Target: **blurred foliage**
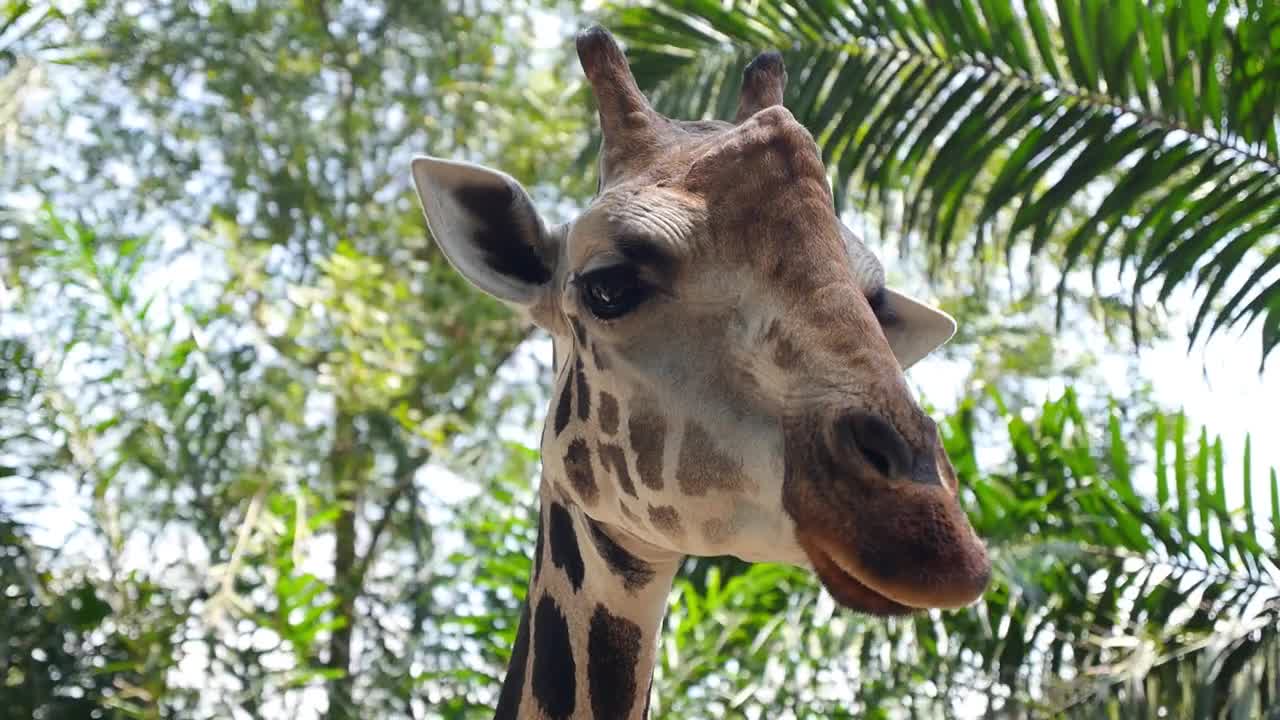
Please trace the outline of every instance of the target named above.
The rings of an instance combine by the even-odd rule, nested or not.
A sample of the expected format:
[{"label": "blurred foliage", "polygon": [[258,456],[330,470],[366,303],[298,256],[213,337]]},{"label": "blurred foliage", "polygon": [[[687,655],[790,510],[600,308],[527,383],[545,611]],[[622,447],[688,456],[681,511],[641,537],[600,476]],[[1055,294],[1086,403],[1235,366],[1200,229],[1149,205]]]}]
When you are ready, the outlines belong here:
[{"label": "blurred foliage", "polygon": [[[321,711],[334,718],[426,712],[419,681],[435,658],[424,639],[440,636],[448,619],[436,612],[442,550],[427,516],[449,485],[485,479],[499,439],[473,429],[526,421],[524,411],[542,391],[537,378],[500,379],[498,372],[529,332],[520,319],[467,287],[428,241],[408,180],[408,159],[422,150],[501,163],[544,195],[557,198],[585,194],[588,181],[555,171],[571,163],[588,114],[555,64],[528,66],[532,12],[555,13],[555,6],[474,7],[464,3],[138,3],[104,1],[50,14],[4,38],[17,61],[40,64],[46,96],[21,107],[5,162],[0,259],[0,338],[22,363],[4,371],[15,436],[0,435],[6,487],[0,517],[24,519],[14,543],[38,549],[37,535],[77,550],[64,557],[25,554],[58,571],[34,597],[87,583],[113,611],[94,630],[131,639],[110,650],[62,653],[77,664],[101,656],[80,696],[100,714],[124,717],[260,717]],[[75,666],[9,677],[4,692],[36,699],[35,717],[51,716],[79,676]],[[12,2],[3,9],[11,21],[38,11]],[[468,481],[443,472],[464,468]]]},{"label": "blurred foliage", "polygon": [[[545,341],[500,305],[468,288],[429,242],[408,182],[408,158],[421,151],[498,165],[526,183],[555,221],[591,196],[588,105],[567,40],[547,50],[546,27],[576,30],[578,7],[547,2],[136,2],[96,0],[60,10],[33,2],[0,2],[0,540],[0,716],[20,718],[489,718],[514,638],[535,538],[535,427],[546,404]],[[653,697],[654,717],[1148,716],[1257,717],[1277,700],[1276,507],[1229,507],[1222,445],[1151,403],[1145,385],[1111,403],[1092,384],[1099,335],[1128,322],[1132,298],[1074,282],[1063,290],[1067,314],[1090,308],[1102,323],[1051,330],[1056,309],[1040,289],[1057,286],[1060,264],[1018,281],[1002,247],[988,243],[934,278],[965,331],[952,352],[966,367],[967,400],[942,425],[974,521],[998,557],[998,582],[974,609],[886,623],[838,612],[806,571],[721,558],[691,559],[673,591]],[[656,61],[631,13],[706,12],[696,29],[727,22],[762,43],[793,22],[818,31],[827,6],[807,5],[779,20],[764,2],[756,19],[698,5],[624,12],[637,61]],[[667,104],[694,65],[684,58],[657,94]],[[1055,262],[1067,258],[1071,233],[1056,227],[1045,243]],[[793,93],[822,76],[791,56]],[[1274,155],[1274,147],[1226,123],[1250,152]],[[722,55],[702,52],[698,66],[729,73]],[[1251,478],[1244,458],[1244,498],[1276,478]],[[898,221],[868,204],[860,218],[878,224]],[[1002,296],[996,274],[968,271],[1005,265],[1010,279]],[[1045,403],[1045,382],[1079,385]],[[916,25],[902,43],[951,27]],[[722,27],[706,47],[740,42]],[[989,189],[995,166],[981,168],[974,185]],[[1159,332],[1159,320],[1144,312],[1144,336]],[[947,149],[941,135],[919,163]],[[943,43],[953,64],[970,56]],[[700,98],[725,100],[713,82]]]}]

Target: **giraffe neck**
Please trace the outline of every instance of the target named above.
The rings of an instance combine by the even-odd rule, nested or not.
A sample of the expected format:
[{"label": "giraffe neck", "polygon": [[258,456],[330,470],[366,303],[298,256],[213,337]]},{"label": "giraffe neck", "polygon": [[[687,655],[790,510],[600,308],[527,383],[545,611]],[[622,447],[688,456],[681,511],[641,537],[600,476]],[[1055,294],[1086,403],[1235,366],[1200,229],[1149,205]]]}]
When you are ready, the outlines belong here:
[{"label": "giraffe neck", "polygon": [[648,716],[648,701],[660,630],[672,581],[681,558],[592,521],[579,507],[562,498],[544,478],[541,493],[540,524],[532,574],[511,660],[497,706],[496,720],[642,720]]}]

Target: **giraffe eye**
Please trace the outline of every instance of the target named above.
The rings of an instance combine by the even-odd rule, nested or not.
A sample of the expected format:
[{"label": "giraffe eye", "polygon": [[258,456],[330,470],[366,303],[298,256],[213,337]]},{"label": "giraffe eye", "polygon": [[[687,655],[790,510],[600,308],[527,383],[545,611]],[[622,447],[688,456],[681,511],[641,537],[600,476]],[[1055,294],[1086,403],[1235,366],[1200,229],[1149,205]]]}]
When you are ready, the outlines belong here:
[{"label": "giraffe eye", "polygon": [[593,271],[578,278],[577,283],[580,289],[582,301],[590,312],[597,318],[603,320],[612,320],[628,313],[644,301],[651,294],[651,288],[645,284],[632,268],[625,266],[615,266]]}]

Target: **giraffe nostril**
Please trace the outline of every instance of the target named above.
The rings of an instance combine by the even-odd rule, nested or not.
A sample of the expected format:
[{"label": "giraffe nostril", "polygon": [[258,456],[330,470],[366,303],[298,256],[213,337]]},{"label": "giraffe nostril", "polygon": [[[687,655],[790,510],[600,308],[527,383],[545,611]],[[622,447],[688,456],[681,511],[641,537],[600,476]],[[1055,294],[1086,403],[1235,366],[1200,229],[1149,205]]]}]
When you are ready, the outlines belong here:
[{"label": "giraffe nostril", "polygon": [[892,468],[888,457],[871,447],[860,447],[861,452],[867,461],[876,468],[879,473],[886,476],[890,476],[892,472]]},{"label": "giraffe nostril", "polygon": [[913,466],[912,455],[904,439],[888,422],[874,415],[862,412],[853,412],[844,416],[838,423],[839,435],[845,448],[845,452],[870,465],[881,475],[887,478],[905,478]]}]

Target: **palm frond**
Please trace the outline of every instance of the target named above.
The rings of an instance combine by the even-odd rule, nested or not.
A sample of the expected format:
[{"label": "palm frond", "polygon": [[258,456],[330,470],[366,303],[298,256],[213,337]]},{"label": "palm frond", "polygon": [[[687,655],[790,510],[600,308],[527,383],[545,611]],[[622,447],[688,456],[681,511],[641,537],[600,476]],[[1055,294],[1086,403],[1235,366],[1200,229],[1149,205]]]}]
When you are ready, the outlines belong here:
[{"label": "palm frond", "polygon": [[1064,268],[1059,304],[1071,270],[1113,268],[1132,277],[1136,309],[1146,288],[1162,303],[1180,286],[1191,286],[1199,302],[1189,340],[1262,320],[1262,358],[1280,343],[1280,141],[1280,85],[1267,79],[1280,76],[1280,5],[1266,0],[1210,0],[1149,4],[1134,0],[1060,0],[1051,6],[1030,0],[749,1],[684,0],[614,10],[611,24],[626,40],[638,78],[661,111],[681,117],[728,116],[738,91],[738,69],[760,48],[780,47],[789,67],[788,107],[819,141],[840,200],[876,209],[886,225],[900,225],[904,237],[922,237],[935,266],[952,255],[967,233],[975,244],[1025,242],[1038,254],[1051,247]]},{"label": "palm frond", "polygon": [[[1034,421],[1003,412],[1013,450],[1009,471],[965,478],[974,493],[971,515],[980,534],[991,538],[998,558],[1000,582],[970,616],[946,621],[954,642],[985,658],[996,681],[1014,688],[1040,688],[1033,696],[1057,717],[1259,717],[1275,701],[1280,673],[1280,570],[1274,563],[1277,544],[1256,532],[1265,514],[1255,512],[1250,494],[1235,511],[1228,506],[1226,465],[1221,441],[1203,431],[1189,440],[1183,415],[1156,418],[1154,461],[1142,459],[1124,436],[1121,410],[1113,405],[1104,434],[1089,427],[1071,393],[1045,404]],[[977,472],[970,426],[963,410],[943,430],[960,473]],[[1246,492],[1252,492],[1248,449],[1240,466]],[[1280,527],[1280,514],[1271,516],[1271,527]]]}]

